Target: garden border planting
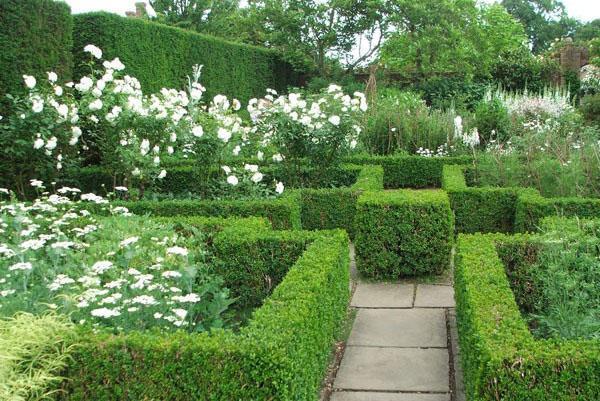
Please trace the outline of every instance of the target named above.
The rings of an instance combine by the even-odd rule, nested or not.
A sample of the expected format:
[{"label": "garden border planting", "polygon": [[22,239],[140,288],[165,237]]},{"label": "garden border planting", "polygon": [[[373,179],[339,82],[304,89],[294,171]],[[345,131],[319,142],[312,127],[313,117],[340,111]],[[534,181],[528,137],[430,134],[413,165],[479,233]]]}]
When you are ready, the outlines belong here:
[{"label": "garden border planting", "polygon": [[595,400],[600,392],[600,342],[596,340],[564,341],[534,339],[516,303],[514,294],[510,286],[505,269],[496,249],[496,242],[512,238],[501,234],[477,234],[471,235],[459,234],[456,259],[455,284],[457,319],[467,398],[474,401],[485,400]]},{"label": "garden border planting", "polygon": [[340,230],[318,232],[257,232],[253,239],[246,238],[248,231],[239,227],[241,231],[225,233],[215,241],[230,241],[229,246],[253,247],[260,240],[280,238],[285,242],[291,238],[313,239],[273,292],[253,314],[249,323],[236,334],[229,330],[217,330],[209,334],[159,334],[145,333],[84,335],[82,344],[75,349],[72,362],[66,372],[69,381],[65,382],[66,400],[114,400],[164,399],[181,400],[195,399],[204,400],[290,400],[315,398],[330,358],[331,348],[345,318],[349,296],[348,281],[348,235]]}]

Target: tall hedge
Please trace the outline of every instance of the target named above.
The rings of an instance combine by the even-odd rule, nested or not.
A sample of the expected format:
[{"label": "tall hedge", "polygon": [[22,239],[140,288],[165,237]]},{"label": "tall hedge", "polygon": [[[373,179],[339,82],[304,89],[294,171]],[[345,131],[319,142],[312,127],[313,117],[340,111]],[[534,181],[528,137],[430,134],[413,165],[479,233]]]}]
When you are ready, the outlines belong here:
[{"label": "tall hedge", "polygon": [[72,34],[73,24],[69,6],[64,3],[56,2],[52,0],[0,0],[0,80],[0,105],[4,100],[4,94],[24,92],[23,74],[32,75],[39,79],[46,78],[46,71],[55,71],[61,78],[70,77],[72,68]]},{"label": "tall hedge", "polygon": [[203,65],[201,82],[207,89],[208,98],[220,93],[246,101],[253,97],[264,95],[266,88],[283,89],[289,84],[296,84],[297,76],[290,65],[282,61],[275,52],[257,47],[229,42],[221,39],[144,20],[122,17],[112,14],[100,12],[74,15],[74,52],[76,76],[88,72],[81,68],[81,62],[89,60],[89,55],[81,51],[86,44],[95,44],[103,50],[105,58],[119,57],[127,67],[125,71],[139,79],[144,90],[148,92],[157,92],[163,87],[182,88],[186,82],[186,76],[190,74],[192,66],[196,64]]}]

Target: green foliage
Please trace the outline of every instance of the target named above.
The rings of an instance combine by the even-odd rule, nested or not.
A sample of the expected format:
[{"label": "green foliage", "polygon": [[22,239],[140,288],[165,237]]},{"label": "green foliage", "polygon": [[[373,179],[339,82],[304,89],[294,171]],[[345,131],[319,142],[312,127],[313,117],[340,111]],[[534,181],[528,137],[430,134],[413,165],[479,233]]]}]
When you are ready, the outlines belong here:
[{"label": "green foliage", "polygon": [[137,215],[149,214],[153,216],[203,216],[224,217],[228,216],[249,217],[263,217],[268,219],[275,229],[297,229],[301,228],[300,217],[300,208],[297,198],[298,194],[289,192],[277,199],[239,201],[235,200],[201,201],[203,200],[141,201],[132,202],[122,201],[113,203],[114,206],[125,206],[133,213]]},{"label": "green foliage", "polygon": [[388,90],[378,96],[376,101],[372,103],[365,117],[365,130],[362,136],[362,141],[370,153],[378,155],[388,155],[403,151],[414,154],[423,149],[436,150],[447,143],[448,139],[453,137],[455,112],[449,111],[442,111],[427,107],[419,95],[413,92],[404,92]]},{"label": "green foliage", "polygon": [[60,375],[69,362],[69,355],[73,349],[73,342],[75,338],[75,331],[71,322],[66,317],[55,315],[48,315],[36,316],[28,314],[18,314],[9,319],[0,319],[0,375],[0,399],[14,401],[29,401],[50,399],[56,392],[58,386],[63,379]]},{"label": "green foliage", "polygon": [[70,380],[66,383],[67,399],[73,401],[90,399],[101,400],[131,400],[167,398],[174,400],[291,400],[316,398],[330,358],[330,352],[337,334],[344,323],[349,296],[348,285],[348,238],[343,232],[337,231],[320,234],[290,269],[283,280],[237,335],[229,331],[216,331],[210,334],[186,335],[181,333],[158,335],[150,333],[113,336],[84,334],[85,341],[77,349],[66,373]]},{"label": "green foliage", "polygon": [[558,64],[551,59],[547,58],[535,57],[527,48],[522,48],[501,53],[491,67],[491,72],[492,80],[503,88],[508,91],[521,91],[526,89],[537,94],[545,88],[553,84],[553,78],[561,73]]},{"label": "green foliage", "polygon": [[460,233],[491,232],[512,232],[515,212],[515,205],[519,191],[517,188],[494,188],[490,187],[480,188],[467,187],[464,172],[465,167],[457,165],[445,165],[443,170],[442,187],[448,194],[455,219],[456,231]]},{"label": "green foliage", "polygon": [[600,92],[593,95],[588,95],[583,97],[580,104],[580,109],[585,119],[588,123],[593,124],[600,128]]},{"label": "green foliage", "polygon": [[263,94],[266,88],[283,89],[289,84],[295,83],[296,76],[289,65],[279,59],[273,51],[245,45],[231,43],[224,40],[138,19],[123,18],[109,13],[90,13],[75,16],[74,40],[76,75],[80,76],[89,72],[80,67],[81,63],[89,58],[81,50],[86,45],[90,43],[100,47],[104,52],[107,60],[118,56],[127,67],[126,72],[138,78],[145,92],[158,92],[162,87],[182,88],[194,64],[204,65],[202,80],[208,91],[205,95],[211,98],[217,94],[224,94],[245,101]]},{"label": "green foliage", "polygon": [[73,24],[69,6],[63,3],[50,0],[5,0],[0,3],[0,69],[2,73],[0,77],[0,106],[4,106],[5,94],[19,94],[25,91],[22,74],[32,75],[44,79],[47,71],[53,71],[66,79],[70,78],[72,67],[72,57],[71,53]]},{"label": "green foliage", "polygon": [[488,143],[492,140],[498,140],[502,142],[506,141],[509,137],[510,120],[508,111],[500,99],[492,98],[481,101],[475,108],[475,119],[474,124],[478,129],[481,139],[484,144]]},{"label": "green foliage", "polygon": [[367,165],[362,167],[356,183],[349,188],[315,189],[302,189],[301,194],[302,216],[302,227],[307,230],[341,228],[345,229],[352,239],[355,232],[354,222],[356,211],[356,203],[358,198],[363,191],[374,191],[383,189],[383,169],[379,166],[369,166]]},{"label": "green foliage", "polygon": [[507,11],[523,24],[533,50],[536,54],[548,49],[555,39],[572,35],[575,30],[580,24],[577,20],[568,17],[564,4],[559,0],[502,0],[501,4],[507,9]]},{"label": "green foliage", "polygon": [[523,47],[525,37],[522,26],[501,7],[497,5],[479,8],[474,0],[441,2],[432,0],[418,2],[404,1],[389,2],[388,11],[391,24],[396,28],[382,46],[381,59],[388,67],[406,74],[413,74],[419,79],[437,77],[455,77],[461,80],[469,81],[473,77],[488,78],[490,65],[500,52]]},{"label": "green foliage", "polygon": [[460,110],[471,109],[482,99],[487,89],[487,84],[475,82],[461,77],[447,77],[442,76],[438,77],[433,77],[419,82],[414,88],[423,94],[423,99],[430,105],[436,108],[445,109],[455,108]]},{"label": "green foliage", "polygon": [[366,192],[359,196],[355,223],[356,231],[355,239],[358,271],[365,276],[375,278],[396,279],[400,277],[420,275],[431,273],[439,273],[449,266],[454,230],[452,214],[448,197],[445,192],[438,190],[398,190],[381,192]]},{"label": "green foliage", "polygon": [[480,401],[501,399],[509,401],[530,400],[592,400],[600,392],[598,372],[600,368],[600,342],[587,340],[553,342],[534,339],[520,313],[506,275],[505,267],[498,255],[495,243],[507,237],[497,235],[460,235],[458,241],[455,267],[455,292],[458,328],[467,399]]},{"label": "green foliage", "polygon": [[472,160],[468,157],[443,157],[429,158],[418,156],[353,156],[345,159],[347,163],[358,164],[379,165],[383,167],[384,171],[384,188],[388,189],[405,188],[417,188],[440,187],[442,179],[442,170],[444,165],[449,164],[467,164]]},{"label": "green foliage", "polygon": [[574,339],[579,338],[593,338],[600,339],[600,298],[598,292],[600,288],[600,269],[598,269],[600,246],[600,221],[557,218],[544,218],[541,224],[541,233],[528,241],[509,242],[498,249],[501,257],[510,261],[507,266],[511,283],[515,281],[520,284],[515,291],[517,302],[527,317],[534,334],[542,338]]},{"label": "green foliage", "polygon": [[543,217],[552,216],[562,216],[569,217],[576,216],[582,218],[600,217],[600,199],[594,198],[567,197],[565,198],[544,198],[536,190],[529,190],[520,192],[516,204],[514,228],[515,232],[529,232],[536,231],[539,227],[539,222]]}]

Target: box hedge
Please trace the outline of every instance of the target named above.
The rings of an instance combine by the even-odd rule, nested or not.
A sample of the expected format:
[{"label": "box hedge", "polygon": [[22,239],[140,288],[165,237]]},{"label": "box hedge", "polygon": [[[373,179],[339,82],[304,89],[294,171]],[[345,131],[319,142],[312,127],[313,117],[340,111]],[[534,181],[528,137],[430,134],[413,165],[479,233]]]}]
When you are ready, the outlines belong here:
[{"label": "box hedge", "polygon": [[2,97],[0,104],[5,101],[4,94],[10,94],[24,93],[25,89],[22,74],[34,75],[39,80],[47,79],[46,71],[55,71],[61,79],[69,80],[72,72],[72,33],[73,25],[70,9],[67,4],[50,0],[1,0],[0,5],[0,72],[0,93]]},{"label": "box hedge", "polygon": [[315,189],[305,189],[301,190],[301,199],[302,211],[301,215],[302,227],[309,230],[321,229],[344,228],[353,239],[355,233],[354,220],[356,212],[356,203],[358,198],[363,191],[370,190],[374,191],[383,189],[383,168],[380,166],[362,166],[356,182],[349,188]]},{"label": "box hedge", "polygon": [[447,164],[465,164],[470,162],[471,158],[467,157],[448,157],[430,158],[419,156],[352,156],[345,159],[346,163],[357,164],[380,165],[384,168],[384,186],[386,189],[409,188],[429,188],[433,187],[437,188],[441,187],[442,175],[443,166]]},{"label": "box hedge", "polygon": [[455,275],[455,291],[458,329],[467,398],[474,401],[495,400],[517,401],[558,400],[596,400],[600,392],[600,342],[596,340],[566,341],[534,339],[520,313],[503,264],[497,252],[496,243],[506,237],[500,234],[482,234],[468,235],[460,234],[458,240]]},{"label": "box hedge", "polygon": [[585,218],[596,217],[600,217],[600,199],[594,198],[581,198],[577,197],[557,198],[544,198],[535,190],[523,191],[518,198],[516,203],[515,220],[515,232],[521,232],[536,231],[540,221],[543,217],[552,216],[576,216]]},{"label": "box hedge", "polygon": [[[186,82],[186,76],[191,74],[192,65],[198,64],[203,65],[201,82],[207,89],[206,97],[210,99],[217,94],[224,94],[247,102],[251,97],[264,96],[266,87],[281,90],[290,85],[298,85],[298,74],[272,50],[236,43],[228,42],[222,39],[139,19],[121,17],[113,14],[100,12],[74,15],[74,56],[77,67],[89,59],[89,55],[83,54],[83,47],[90,43],[97,45],[103,50],[105,58],[110,59],[118,56],[126,66],[126,73],[134,76],[139,79],[144,90],[151,93],[157,92],[164,87],[183,88]],[[76,75],[80,76],[88,71],[76,67]]]},{"label": "box hedge", "polygon": [[367,277],[387,279],[431,273],[439,273],[449,266],[450,256],[454,233],[453,219],[447,194],[440,190],[394,190],[390,191],[365,192],[358,199],[355,224],[356,230],[355,241],[358,271]]},{"label": "box hedge", "polygon": [[464,171],[465,167],[460,165],[443,165],[442,187],[449,195],[451,206],[455,216],[456,231],[460,233],[491,232],[512,232],[515,216],[515,206],[520,189],[516,188],[476,187],[468,187],[465,178]]},{"label": "box hedge", "polygon": [[[148,200],[134,201],[113,201],[110,205],[127,207],[131,213],[138,215],[150,215],[156,217],[183,216],[232,217],[263,217],[269,220],[274,229],[301,229],[300,208],[297,192],[289,191],[280,197],[273,199],[241,200],[172,200],[152,201]],[[88,205],[89,210],[93,208]]]},{"label": "box hedge", "polygon": [[442,187],[449,195],[452,208],[455,215],[457,232],[464,233],[487,232],[521,232],[536,231],[540,218],[559,215],[568,216],[591,217],[600,216],[600,199],[572,197],[568,198],[544,198],[536,189],[511,187],[507,188],[497,187],[469,187],[465,178],[467,166],[453,165],[443,165]]},{"label": "box hedge", "polygon": [[[229,330],[216,330],[210,333],[195,334],[133,333],[119,335],[82,333],[80,343],[73,351],[72,362],[66,372],[62,399],[71,401],[156,400],[300,400],[317,399],[321,382],[327,369],[334,342],[345,319],[349,297],[348,282],[348,236],[342,231],[330,231],[317,235],[260,308],[254,312],[248,324],[235,333]],[[233,235],[228,237],[234,243],[242,238]]]}]

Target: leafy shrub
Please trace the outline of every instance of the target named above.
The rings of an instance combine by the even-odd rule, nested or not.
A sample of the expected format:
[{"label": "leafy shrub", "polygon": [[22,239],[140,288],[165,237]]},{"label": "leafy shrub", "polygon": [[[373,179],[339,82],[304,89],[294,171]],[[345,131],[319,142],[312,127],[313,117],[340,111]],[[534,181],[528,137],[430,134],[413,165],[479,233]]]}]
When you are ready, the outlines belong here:
[{"label": "leafy shrub", "polygon": [[593,124],[600,128],[600,90],[599,93],[592,95],[584,96],[581,101],[580,105],[580,109],[585,119],[588,123]]},{"label": "leafy shrub", "polygon": [[18,314],[8,319],[0,319],[0,361],[0,400],[23,401],[48,399],[55,394],[60,383],[63,379],[60,375],[69,362],[69,357],[76,337],[73,324],[64,316],[54,315],[46,315],[36,316],[28,314]]},{"label": "leafy shrub", "polygon": [[498,140],[503,142],[507,140],[509,136],[510,122],[508,111],[504,105],[499,99],[493,97],[487,98],[476,105],[475,109],[474,124],[478,129],[484,144],[488,143],[492,140]]},{"label": "leafy shrub", "polygon": [[497,59],[496,63],[492,66],[491,73],[493,81],[498,84],[507,91],[520,91],[527,90],[534,93],[539,93],[545,88],[552,85],[553,77],[560,73],[558,64],[552,60],[534,56],[526,47],[520,49],[502,53]]},{"label": "leafy shrub", "polygon": [[368,277],[377,278],[396,279],[403,276],[411,276],[429,273],[439,273],[449,266],[450,256],[454,233],[453,219],[448,197],[445,192],[438,190],[397,190],[382,192],[366,192],[359,197],[355,222],[356,232],[355,239],[358,271]]},{"label": "leafy shrub", "polygon": [[23,85],[22,74],[37,76],[43,76],[48,71],[55,71],[60,75],[69,78],[72,72],[72,35],[73,23],[69,6],[63,3],[50,0],[4,0],[0,4],[0,68],[3,72],[0,77],[0,114],[6,116],[8,110],[3,110],[6,105],[4,98],[5,94],[22,94],[25,89]]},{"label": "leafy shrub", "polygon": [[431,106],[441,109],[472,110],[475,106],[483,97],[487,88],[487,84],[483,83],[476,83],[461,77],[434,77],[415,85],[415,90],[421,92],[424,100]]},{"label": "leafy shrub", "polygon": [[[204,65],[204,82],[208,89],[207,97],[223,94],[247,102],[250,98],[258,96],[267,88],[279,90],[296,83],[297,77],[291,66],[280,59],[275,52],[256,47],[228,42],[221,39],[138,19],[124,18],[110,13],[88,13],[74,16],[74,49],[81,49],[89,43],[95,44],[104,50],[108,59],[119,57],[128,67],[127,73],[138,78],[145,92],[156,93],[163,87],[182,88],[186,82],[186,77],[193,65],[199,64]],[[74,54],[76,67],[80,65],[87,57],[78,50]],[[87,73],[84,67],[77,67],[75,76],[80,77]]]}]

